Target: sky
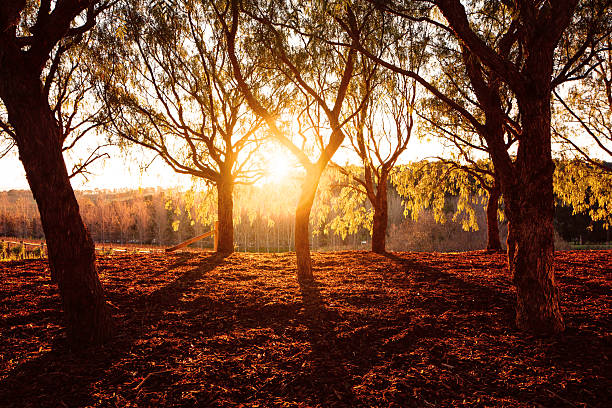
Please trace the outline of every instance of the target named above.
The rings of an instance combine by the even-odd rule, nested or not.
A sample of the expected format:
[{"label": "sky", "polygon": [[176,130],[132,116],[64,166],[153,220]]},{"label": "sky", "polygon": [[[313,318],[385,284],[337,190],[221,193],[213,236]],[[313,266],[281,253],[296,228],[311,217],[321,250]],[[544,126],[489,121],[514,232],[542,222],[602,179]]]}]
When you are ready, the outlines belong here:
[{"label": "sky", "polygon": [[[148,163],[154,158],[149,152],[133,152],[137,160],[131,160],[117,148],[107,148],[106,151],[111,157],[95,163],[91,166],[91,175],[87,175],[87,179],[79,175],[72,179],[73,189],[78,190],[84,190],[105,189],[109,190],[126,188],[135,189],[149,187],[158,187],[168,188],[183,184],[190,185],[191,181],[189,176],[176,174],[158,159],[154,160],[146,172],[141,170],[138,163],[141,160]],[[0,160],[0,191],[15,189],[29,189],[24,169],[18,158],[17,151],[15,148],[10,154]],[[67,157],[69,173],[74,161]]]},{"label": "sky", "polygon": [[[143,148],[135,147],[126,152],[115,146],[105,147],[108,158],[95,162],[90,168],[91,173],[87,177],[77,176],[71,180],[74,190],[93,190],[97,189],[110,190],[147,188],[152,187],[189,189],[193,184],[191,176],[177,174],[151,152]],[[0,159],[0,191],[30,189],[15,146],[8,155]],[[272,147],[267,149],[263,161],[268,163],[268,176],[261,183],[273,182],[297,172],[295,158],[286,150]],[[415,137],[410,140],[408,147],[399,160],[399,164],[439,156],[447,156],[445,149],[434,137],[433,141]],[[92,136],[75,151],[65,156],[69,172],[75,162],[88,156],[92,146],[96,145],[96,136]],[[348,153],[348,149],[344,144],[337,152],[333,159],[337,164],[355,163],[355,155]],[[600,159],[611,160],[602,156],[600,149],[594,149],[593,156]],[[146,170],[141,169],[143,165],[148,165]]]},{"label": "sky", "polygon": [[[72,180],[74,190],[117,189],[134,189],[152,187],[172,188],[177,187],[189,188],[192,183],[190,176],[177,174],[172,170],[160,159],[155,157],[151,152],[138,148],[132,149],[129,156],[116,147],[110,147],[105,150],[111,157],[95,162],[90,168],[91,174],[87,175],[87,179],[81,176],[76,176]],[[29,188],[23,167],[19,160],[16,147],[9,154],[0,160],[0,191],[15,189],[24,190]],[[410,141],[408,148],[402,157],[401,162],[416,161],[427,157],[442,154],[442,146],[435,142],[416,139]],[[295,162],[290,153],[278,149],[273,152],[273,156],[268,158],[270,175],[269,180],[273,182],[275,178],[284,177],[292,171],[290,163]],[[69,172],[74,162],[80,157],[87,157],[88,154],[84,148],[66,157],[67,165]],[[345,149],[341,147],[334,157],[334,161],[343,165],[347,160]],[[146,171],[140,170],[141,163],[151,163]]]}]

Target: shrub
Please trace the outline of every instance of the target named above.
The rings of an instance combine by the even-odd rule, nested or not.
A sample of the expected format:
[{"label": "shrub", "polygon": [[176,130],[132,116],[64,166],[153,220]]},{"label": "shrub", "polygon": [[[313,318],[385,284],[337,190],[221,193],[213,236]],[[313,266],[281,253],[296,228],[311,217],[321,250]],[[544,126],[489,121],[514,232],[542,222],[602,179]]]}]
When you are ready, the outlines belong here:
[{"label": "shrub", "polygon": [[16,259],[24,259],[25,257],[25,246],[23,245],[18,245],[14,247],[12,247],[10,252],[12,256]]},{"label": "shrub", "polygon": [[41,258],[42,254],[42,251],[40,247],[36,247],[33,251],[30,251],[31,256],[35,258]]},{"label": "shrub", "polygon": [[476,250],[482,249],[486,247],[486,225],[478,231],[464,231],[459,223],[450,220],[443,224],[436,223],[432,210],[425,210],[421,215],[418,220],[405,220],[400,226],[391,226],[388,241],[388,249],[392,251],[441,252],[450,252]]}]

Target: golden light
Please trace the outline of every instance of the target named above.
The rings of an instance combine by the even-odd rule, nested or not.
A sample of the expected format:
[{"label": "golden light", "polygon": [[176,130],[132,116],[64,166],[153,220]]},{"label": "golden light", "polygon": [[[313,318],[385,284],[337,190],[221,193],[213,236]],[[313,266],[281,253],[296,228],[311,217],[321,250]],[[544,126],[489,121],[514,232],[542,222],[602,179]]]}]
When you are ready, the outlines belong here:
[{"label": "golden light", "polygon": [[286,155],[281,152],[277,152],[274,154],[272,154],[266,157],[266,176],[267,182],[275,183],[279,184],[286,180],[292,171],[293,173],[293,168],[292,164]]},{"label": "golden light", "polygon": [[276,149],[265,152],[262,156],[262,163],[264,171],[264,177],[260,180],[259,184],[263,185],[266,184],[282,184],[289,180],[292,175],[295,175],[296,169],[295,159],[293,160],[289,153],[279,149]]}]

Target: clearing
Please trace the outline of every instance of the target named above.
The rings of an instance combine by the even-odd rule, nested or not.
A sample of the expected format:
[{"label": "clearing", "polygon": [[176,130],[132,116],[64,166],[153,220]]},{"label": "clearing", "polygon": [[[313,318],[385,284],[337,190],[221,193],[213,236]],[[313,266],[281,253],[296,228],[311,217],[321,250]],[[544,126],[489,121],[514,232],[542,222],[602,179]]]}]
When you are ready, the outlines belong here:
[{"label": "clearing", "polygon": [[608,406],[612,398],[612,355],[612,251],[569,251],[556,253],[556,268],[567,331],[547,340],[528,336],[514,329],[514,291],[507,272],[504,255],[475,252],[456,254],[420,253],[396,253],[385,256],[364,252],[343,252],[312,254],[317,284],[302,287],[295,280],[294,254],[234,254],[226,258],[204,253],[121,255],[98,257],[99,272],[118,326],[116,340],[97,352],[69,353],[63,335],[59,300],[45,261],[35,260],[0,263],[0,406],[136,406],[419,406],[534,406],[557,407]]}]

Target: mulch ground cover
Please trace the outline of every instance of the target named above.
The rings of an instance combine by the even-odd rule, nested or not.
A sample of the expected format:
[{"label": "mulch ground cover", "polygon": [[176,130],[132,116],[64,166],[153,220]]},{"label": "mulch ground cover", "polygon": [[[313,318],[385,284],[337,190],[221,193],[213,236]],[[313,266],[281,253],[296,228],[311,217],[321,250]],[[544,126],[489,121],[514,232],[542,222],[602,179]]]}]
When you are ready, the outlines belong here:
[{"label": "mulch ground cover", "polygon": [[612,399],[612,288],[612,251],[558,251],[555,263],[567,331],[551,338],[530,337],[514,328],[514,292],[503,255],[478,252],[456,254],[398,253],[383,256],[360,251],[313,254],[316,284],[299,286],[295,278],[294,254],[234,254],[225,258],[206,253],[103,256],[98,259],[99,271],[117,327],[115,340],[101,349],[78,352],[69,352],[61,325],[60,301],[44,260],[0,263],[0,406],[59,407],[68,406],[131,407],[160,406],[294,406],[435,407],[441,406],[610,407]]}]

